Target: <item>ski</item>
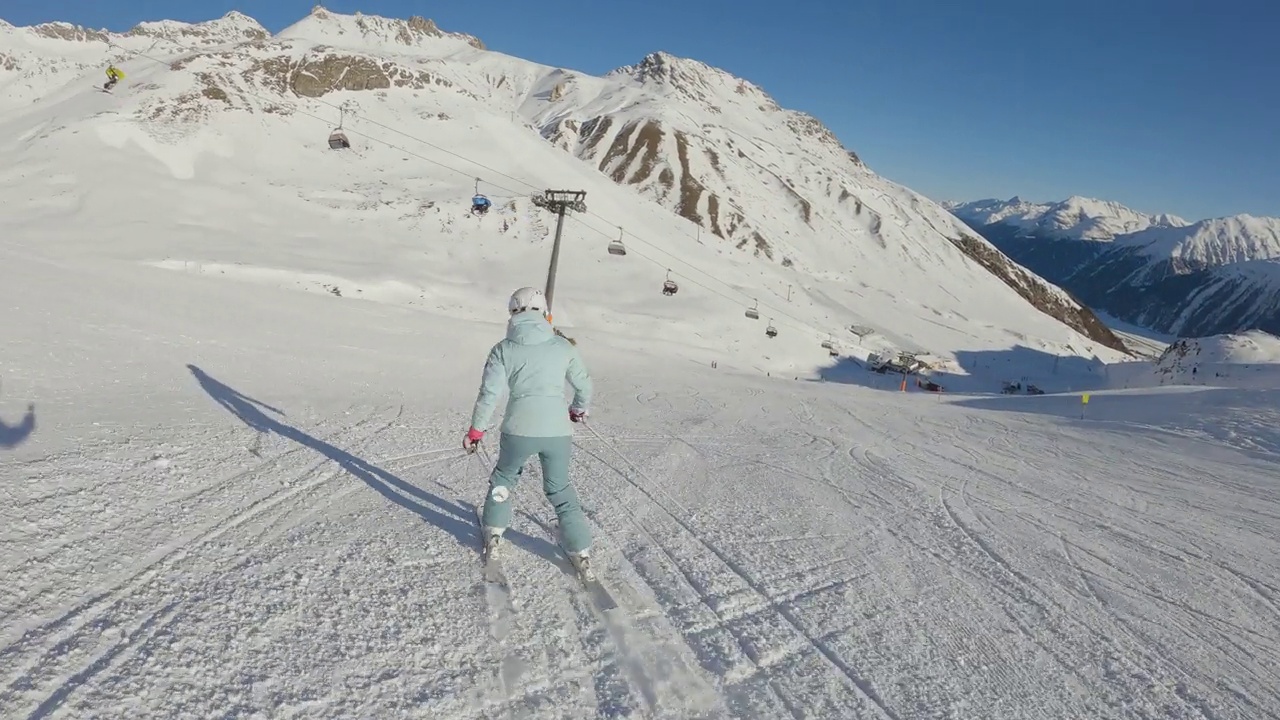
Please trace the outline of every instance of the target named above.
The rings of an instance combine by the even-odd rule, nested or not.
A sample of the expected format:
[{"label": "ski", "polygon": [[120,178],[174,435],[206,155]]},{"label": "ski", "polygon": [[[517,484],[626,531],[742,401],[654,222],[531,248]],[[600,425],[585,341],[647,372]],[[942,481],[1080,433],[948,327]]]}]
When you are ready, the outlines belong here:
[{"label": "ski", "polygon": [[520,677],[524,671],[523,662],[515,651],[507,646],[507,638],[518,623],[517,614],[510,591],[510,587],[502,567],[500,556],[486,556],[484,545],[483,505],[475,507],[480,538],[485,594],[489,609],[490,627],[493,639],[498,643],[494,648],[498,682],[506,698],[515,697]]},{"label": "ski", "polygon": [[604,585],[597,579],[585,579],[570,566],[570,570],[575,577],[581,582],[594,604],[602,611],[608,611],[617,609],[618,605],[612,595]]},{"label": "ski", "polygon": [[598,578],[592,579],[584,578],[577,570],[570,559],[569,551],[565,548],[558,520],[552,522],[552,527],[548,528],[544,525],[543,527],[554,535],[557,544],[564,556],[563,562],[558,563],[566,572],[578,580],[595,606],[602,611],[608,611],[618,609],[618,604],[609,591]]}]

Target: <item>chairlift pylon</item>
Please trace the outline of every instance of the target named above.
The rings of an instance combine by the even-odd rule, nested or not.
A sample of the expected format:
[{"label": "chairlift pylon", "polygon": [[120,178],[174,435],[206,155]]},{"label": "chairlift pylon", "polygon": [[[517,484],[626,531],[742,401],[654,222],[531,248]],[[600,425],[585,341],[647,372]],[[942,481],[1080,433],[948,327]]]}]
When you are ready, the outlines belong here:
[{"label": "chairlift pylon", "polygon": [[609,243],[608,248],[608,252],[613,255],[624,256],[628,253],[622,240],[624,232],[621,226],[619,226],[620,235],[618,239]]},{"label": "chairlift pylon", "polygon": [[664,282],[662,290],[663,294],[667,296],[671,296],[677,293],[678,287],[676,283],[670,279],[670,271],[668,268],[667,274],[667,278]]},{"label": "chairlift pylon", "polygon": [[758,300],[753,299],[753,306],[746,309],[744,314],[747,318],[754,319],[759,319],[758,306]]}]

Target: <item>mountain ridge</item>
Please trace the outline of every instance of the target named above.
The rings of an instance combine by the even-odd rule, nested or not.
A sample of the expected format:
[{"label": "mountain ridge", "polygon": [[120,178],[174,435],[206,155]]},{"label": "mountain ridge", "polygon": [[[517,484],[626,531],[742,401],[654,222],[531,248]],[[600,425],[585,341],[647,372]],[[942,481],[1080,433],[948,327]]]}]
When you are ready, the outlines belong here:
[{"label": "mountain ridge", "polygon": [[[702,266],[737,273],[729,284],[748,304],[769,285],[789,299],[794,286],[813,324],[877,326],[879,344],[945,350],[1035,337],[1067,354],[1124,352],[1121,340],[1066,293],[1013,263],[935,203],[870,171],[817,118],[779,107],[762,89],[704,64],[658,51],[600,77],[531,62],[487,50],[472,36],[441,31],[432,23],[315,11],[272,37],[241,39],[252,27],[236,16],[227,21],[231,44],[188,46],[172,41],[119,36],[112,50],[90,42],[59,55],[84,70],[72,78],[46,78],[42,88],[19,68],[6,82],[27,82],[40,93],[39,111],[84,128],[92,116],[74,116],[56,104],[83,91],[71,84],[117,55],[130,75],[110,116],[111,136],[122,133],[153,149],[184,179],[200,173],[189,161],[171,162],[170,154],[204,136],[256,148],[266,136],[293,143],[293,123],[321,119],[371,137],[436,138],[436,154],[457,146],[465,154],[447,162],[462,166],[486,156],[484,133],[502,132],[502,143],[541,156],[527,141],[556,149],[616,185],[621,193],[669,212],[662,249],[684,263],[682,252],[710,252]],[[404,180],[469,196],[476,188],[429,174]],[[408,198],[391,201],[417,227],[439,208],[410,206]],[[532,215],[527,198],[513,193],[502,209],[524,219]],[[353,161],[386,153],[353,146]],[[165,38],[181,37],[182,28],[162,22]],[[290,164],[318,163],[287,150]],[[511,155],[487,161],[490,167],[512,163]],[[106,133],[101,120],[92,120],[96,133]]]},{"label": "mountain ridge", "polygon": [[1275,268],[1280,267],[1280,218],[1258,217],[1245,214],[1189,222],[1171,215],[1144,215],[1117,203],[1091,200],[1087,205],[1095,214],[1077,217],[1074,224],[1061,222],[1068,215],[1056,209],[1071,204],[1081,208],[1085,203],[1030,203],[1016,197],[1007,201],[991,200],[945,203],[950,211],[1019,262],[1078,295],[1091,305],[1128,321],[1168,333],[1188,335],[1215,335],[1259,329],[1274,332],[1280,330],[1280,285]]}]

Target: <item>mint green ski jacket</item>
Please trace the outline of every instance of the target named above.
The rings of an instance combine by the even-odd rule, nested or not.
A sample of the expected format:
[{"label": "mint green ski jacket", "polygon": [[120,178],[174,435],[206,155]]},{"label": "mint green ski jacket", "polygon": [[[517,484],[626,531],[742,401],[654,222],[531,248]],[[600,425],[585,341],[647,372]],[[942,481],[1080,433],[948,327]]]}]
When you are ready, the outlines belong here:
[{"label": "mint green ski jacket", "polygon": [[473,410],[471,427],[486,431],[504,389],[510,393],[500,433],[528,437],[557,437],[573,435],[565,398],[566,378],[575,392],[570,407],[586,410],[591,400],[592,382],[577,348],[556,333],[540,311],[530,310],[513,316],[508,323],[506,337],[492,348],[485,363],[480,390]]}]

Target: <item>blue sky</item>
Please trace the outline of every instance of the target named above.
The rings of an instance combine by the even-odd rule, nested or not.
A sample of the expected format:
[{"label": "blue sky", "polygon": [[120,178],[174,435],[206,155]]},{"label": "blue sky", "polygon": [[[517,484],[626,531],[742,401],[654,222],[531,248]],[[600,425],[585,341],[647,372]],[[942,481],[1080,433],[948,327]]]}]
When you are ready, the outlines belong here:
[{"label": "blue sky", "polygon": [[[1242,0],[980,0],[871,1],[649,0],[643,3],[594,0],[492,0],[486,3],[326,0],[332,11],[431,17],[444,29],[476,34],[493,50],[594,74],[637,61],[650,51],[663,50],[716,65],[760,85],[784,106],[814,113],[878,173],[937,199],[1022,198],[1056,201],[1075,194],[1115,200],[1146,212],[1171,212],[1192,219],[1241,213],[1280,216],[1280,32],[1280,3]],[[119,31],[151,19],[204,20],[236,8],[276,31],[307,14],[315,0],[49,0],[15,3],[2,0],[0,17],[19,26],[54,19]]]}]

